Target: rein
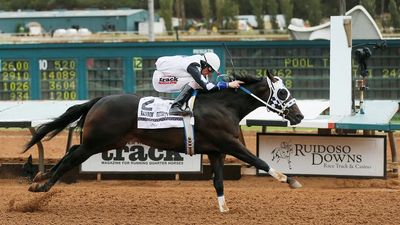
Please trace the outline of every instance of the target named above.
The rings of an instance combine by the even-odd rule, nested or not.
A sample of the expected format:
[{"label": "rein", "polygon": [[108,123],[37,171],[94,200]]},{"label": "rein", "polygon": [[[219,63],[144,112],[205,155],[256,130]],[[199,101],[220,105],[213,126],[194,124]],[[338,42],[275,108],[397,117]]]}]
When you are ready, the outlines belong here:
[{"label": "rein", "polygon": [[269,79],[267,79],[268,86],[270,89],[270,93],[268,98],[266,102],[257,96],[255,95],[249,90],[242,86],[239,87],[242,91],[248,94],[266,106],[268,111],[272,110],[281,116],[285,116],[289,113],[288,108],[295,104],[295,98],[292,98],[290,101],[286,102],[282,102],[280,106],[282,107],[282,110],[277,108],[269,103],[273,94],[274,91],[275,93],[275,88],[271,80]]}]

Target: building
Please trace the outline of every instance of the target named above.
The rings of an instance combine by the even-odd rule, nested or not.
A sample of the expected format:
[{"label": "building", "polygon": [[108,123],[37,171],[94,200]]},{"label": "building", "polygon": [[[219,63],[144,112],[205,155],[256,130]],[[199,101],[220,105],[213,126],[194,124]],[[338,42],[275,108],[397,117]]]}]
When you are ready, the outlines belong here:
[{"label": "building", "polygon": [[43,33],[51,33],[58,29],[66,29],[73,28],[77,29],[81,28],[85,28],[92,32],[102,32],[106,31],[119,32],[138,32],[139,23],[147,20],[148,12],[143,9],[127,9],[105,10],[91,9],[89,10],[65,10],[43,11],[28,11],[6,12],[0,12],[0,31],[3,33],[15,33],[28,32],[27,27],[28,24],[36,23],[41,25]]}]

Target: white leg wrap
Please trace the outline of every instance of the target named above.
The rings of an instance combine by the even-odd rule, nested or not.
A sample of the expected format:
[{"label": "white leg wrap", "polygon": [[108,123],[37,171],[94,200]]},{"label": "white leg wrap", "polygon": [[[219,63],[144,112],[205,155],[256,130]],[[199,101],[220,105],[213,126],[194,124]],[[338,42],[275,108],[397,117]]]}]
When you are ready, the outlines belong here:
[{"label": "white leg wrap", "polygon": [[287,176],[279,172],[272,168],[270,168],[270,170],[268,172],[270,175],[276,179],[281,182],[287,182]]},{"label": "white leg wrap", "polygon": [[223,196],[219,196],[218,199],[218,203],[220,212],[228,212],[229,210],[229,208],[227,206],[225,201],[225,197]]}]

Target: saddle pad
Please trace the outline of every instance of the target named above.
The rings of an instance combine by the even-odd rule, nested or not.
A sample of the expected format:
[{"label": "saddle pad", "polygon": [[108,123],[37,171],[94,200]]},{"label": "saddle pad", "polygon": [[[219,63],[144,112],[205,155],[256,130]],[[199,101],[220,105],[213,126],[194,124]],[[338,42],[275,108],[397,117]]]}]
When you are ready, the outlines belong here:
[{"label": "saddle pad", "polygon": [[[144,97],[140,99],[138,107],[138,129],[152,129],[175,128],[180,128],[184,127],[183,122],[183,118],[180,116],[175,116],[169,115],[169,110],[173,102],[172,100],[166,100],[156,97]],[[191,120],[192,125],[194,120]]]}]

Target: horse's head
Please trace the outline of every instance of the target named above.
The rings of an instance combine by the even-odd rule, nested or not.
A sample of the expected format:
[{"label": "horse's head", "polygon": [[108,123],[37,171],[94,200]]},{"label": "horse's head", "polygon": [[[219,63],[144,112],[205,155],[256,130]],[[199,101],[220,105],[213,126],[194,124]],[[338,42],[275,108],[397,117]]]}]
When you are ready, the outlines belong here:
[{"label": "horse's head", "polygon": [[[249,75],[240,75],[233,77],[223,74],[217,77],[217,81],[223,81],[228,82],[237,79],[242,81],[247,84],[247,88],[241,87],[242,90],[248,94],[252,95],[252,91],[259,97],[260,105],[265,105],[269,110],[274,112],[281,116],[285,119],[289,120],[291,125],[295,125],[301,122],[304,117],[296,103],[296,100],[291,95],[289,91],[284,84],[282,79],[272,74],[267,70],[267,78],[261,78]],[[267,82],[267,86],[265,85]],[[250,90],[246,89],[249,88]]]},{"label": "horse's head", "polygon": [[268,83],[270,89],[270,93],[267,104],[268,109],[276,113],[289,121],[291,125],[299,124],[304,117],[296,103],[295,97],[294,99],[291,94],[284,84],[283,80],[277,76],[273,76],[267,69]]}]

